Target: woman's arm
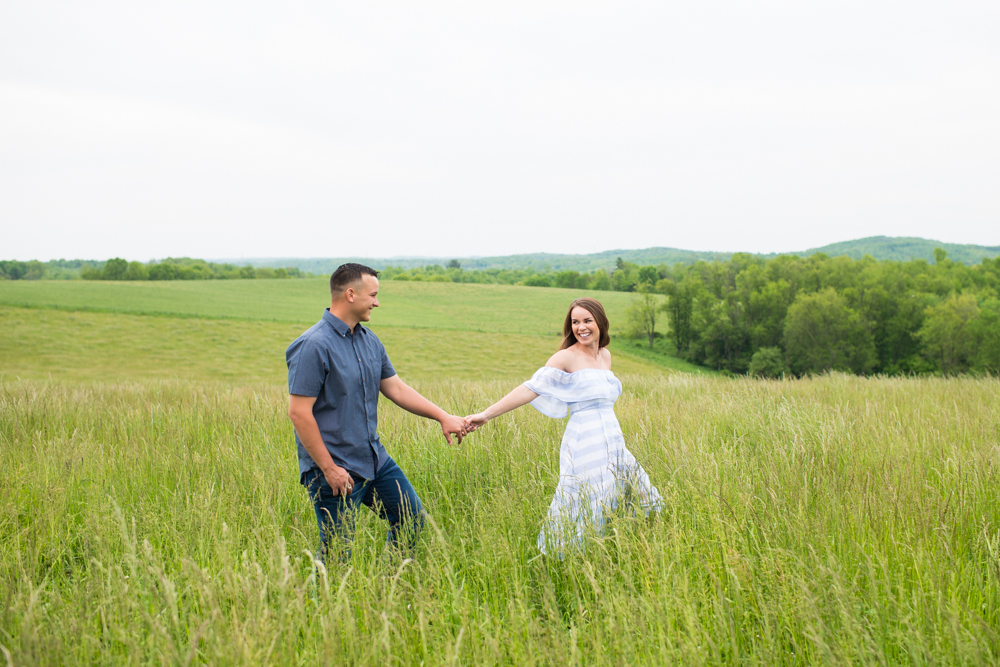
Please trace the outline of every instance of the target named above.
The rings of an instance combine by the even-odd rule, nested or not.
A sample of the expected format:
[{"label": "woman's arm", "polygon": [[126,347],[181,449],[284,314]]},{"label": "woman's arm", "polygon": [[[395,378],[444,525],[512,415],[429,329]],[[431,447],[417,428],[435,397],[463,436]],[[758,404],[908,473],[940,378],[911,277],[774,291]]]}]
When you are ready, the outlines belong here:
[{"label": "woman's arm", "polygon": [[482,412],[477,414],[470,415],[465,418],[466,422],[470,424],[470,430],[477,428],[491,419],[522,406],[537,398],[539,395],[522,384],[515,388],[504,397]]}]

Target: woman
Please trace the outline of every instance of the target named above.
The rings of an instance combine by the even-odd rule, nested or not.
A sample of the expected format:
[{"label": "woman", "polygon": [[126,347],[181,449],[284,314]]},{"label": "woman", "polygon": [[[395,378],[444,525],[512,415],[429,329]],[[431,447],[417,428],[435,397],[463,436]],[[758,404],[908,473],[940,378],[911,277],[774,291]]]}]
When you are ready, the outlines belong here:
[{"label": "woman", "polygon": [[472,429],[529,402],[542,413],[553,418],[565,418],[568,409],[571,415],[561,443],[559,483],[549,509],[547,524],[538,537],[538,548],[545,553],[547,545],[555,545],[561,555],[566,546],[579,546],[586,525],[590,524],[600,531],[606,511],[616,508],[624,496],[633,495],[645,512],[659,507],[660,497],[645,472],[625,446],[620,427],[613,410],[614,403],[621,394],[621,384],[610,370],[608,320],[600,302],[589,297],[573,300],[565,320],[561,347],[531,379],[482,412],[465,418]]}]

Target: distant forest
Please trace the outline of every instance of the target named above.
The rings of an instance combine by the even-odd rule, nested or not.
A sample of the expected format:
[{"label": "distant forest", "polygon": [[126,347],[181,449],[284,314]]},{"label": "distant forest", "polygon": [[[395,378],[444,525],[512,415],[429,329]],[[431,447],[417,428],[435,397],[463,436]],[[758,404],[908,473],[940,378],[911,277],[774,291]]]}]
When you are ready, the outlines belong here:
[{"label": "distant forest", "polygon": [[[798,375],[836,370],[860,374],[955,374],[969,372],[1000,373],[1000,258],[984,260],[973,266],[951,261],[943,249],[937,249],[934,265],[919,259],[905,262],[813,255],[809,257],[786,256],[765,260],[747,255],[734,255],[729,261],[673,267],[635,285],[640,295],[631,312],[633,334],[649,334],[650,343],[656,344],[649,324],[658,312],[667,315],[664,330],[677,355],[698,364],[738,374],[746,373],[775,377],[788,373]],[[652,292],[667,296],[662,305],[649,299]],[[643,281],[642,266],[633,271]]]},{"label": "distant forest", "polygon": [[233,264],[209,262],[205,260],[188,258],[172,258],[146,263],[114,258],[106,261],[80,260],[54,260],[49,262],[31,261],[27,262],[11,261],[0,261],[0,280],[71,280],[75,279],[92,280],[120,280],[129,281],[247,279],[278,279],[314,277],[296,267],[254,267],[250,265],[238,266]]}]

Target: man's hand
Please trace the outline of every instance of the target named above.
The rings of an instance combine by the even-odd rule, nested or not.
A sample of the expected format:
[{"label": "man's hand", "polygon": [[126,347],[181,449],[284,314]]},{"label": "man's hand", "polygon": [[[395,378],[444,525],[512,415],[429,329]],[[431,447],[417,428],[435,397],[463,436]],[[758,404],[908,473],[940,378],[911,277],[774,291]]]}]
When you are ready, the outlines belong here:
[{"label": "man's hand", "polygon": [[407,385],[396,375],[381,380],[380,387],[381,393],[398,406],[416,415],[436,420],[441,424],[442,431],[448,443],[452,444],[451,434],[456,434],[459,444],[468,431],[465,421],[460,417],[448,414]]},{"label": "man's hand", "polygon": [[466,422],[463,418],[453,415],[448,414],[443,417],[440,422],[444,436],[448,444],[452,444],[451,434],[455,434],[460,445],[463,437],[467,434],[468,430]]},{"label": "man's hand", "polygon": [[353,491],[353,480],[350,474],[344,469],[336,465],[332,465],[323,471],[324,477],[336,496],[346,497]]},{"label": "man's hand", "polygon": [[289,398],[289,416],[303,446],[321,471],[334,494],[345,497],[350,494],[353,488],[353,481],[349,473],[335,464],[324,443],[312,410],[316,398],[291,394]]}]

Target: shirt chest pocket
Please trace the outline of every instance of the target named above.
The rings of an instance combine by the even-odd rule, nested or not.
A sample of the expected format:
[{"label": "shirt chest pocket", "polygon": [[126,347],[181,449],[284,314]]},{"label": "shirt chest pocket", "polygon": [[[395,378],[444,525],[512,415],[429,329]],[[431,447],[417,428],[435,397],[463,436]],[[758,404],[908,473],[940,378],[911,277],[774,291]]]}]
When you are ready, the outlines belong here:
[{"label": "shirt chest pocket", "polygon": [[362,354],[361,358],[366,381],[373,381],[377,383],[381,380],[381,354],[377,351],[369,350]]}]

